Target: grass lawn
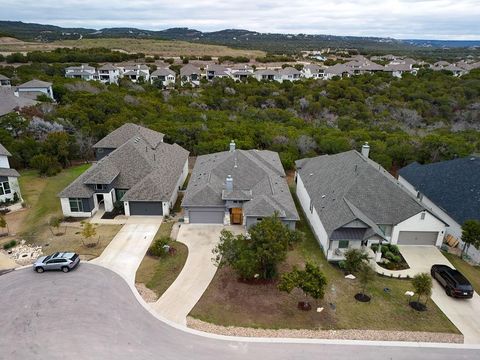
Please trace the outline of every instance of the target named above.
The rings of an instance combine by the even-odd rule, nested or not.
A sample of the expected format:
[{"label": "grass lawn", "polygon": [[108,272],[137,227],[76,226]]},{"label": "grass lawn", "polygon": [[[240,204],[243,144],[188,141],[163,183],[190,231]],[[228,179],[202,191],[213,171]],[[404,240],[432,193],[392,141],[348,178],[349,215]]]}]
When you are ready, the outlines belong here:
[{"label": "grass lawn", "polygon": [[[412,289],[410,281],[378,277],[371,283],[367,292],[372,298],[371,303],[359,303],[353,297],[359,290],[359,282],[345,279],[342,271],[334,265],[327,262],[302,213],[300,213],[301,219],[296,228],[305,233],[306,239],[302,244],[298,244],[288,255],[287,261],[280,268],[280,272],[289,271],[294,265],[301,266],[308,260],[314,262],[322,269],[328,280],[328,284],[325,298],[315,305],[325,308],[320,314],[315,311],[305,312],[296,309],[297,302],[303,298],[300,294],[288,294],[278,291],[275,283],[260,285],[252,285],[238,282],[234,273],[228,268],[219,269],[209,287],[192,311],[190,315],[201,320],[225,326],[238,326],[268,328],[349,329],[396,330],[444,332],[460,333],[456,328],[432,301],[428,301],[428,311],[421,313],[409,308],[404,292]],[[388,293],[383,289],[388,288]]]},{"label": "grass lawn", "polygon": [[445,257],[450,261],[455,268],[459,271],[469,280],[473,287],[476,292],[480,294],[480,266],[473,266],[466,262],[456,255],[444,252],[442,252]]},{"label": "grass lawn", "polygon": [[[181,271],[186,261],[188,254],[188,250],[187,246],[179,242],[174,241],[170,243],[176,250],[175,255],[169,255],[161,258],[157,258],[147,255],[145,256],[136,273],[136,283],[142,283],[146,285],[146,287],[154,291],[159,298],[173,282]],[[175,221],[171,219],[169,220],[164,220],[161,225],[155,236],[154,241],[164,236],[170,236],[175,222]]]},{"label": "grass lawn", "polygon": [[53,234],[48,224],[51,217],[62,216],[60,201],[57,195],[62,189],[86,170],[91,165],[85,164],[65,169],[54,177],[39,177],[36,171],[30,170],[22,171],[19,180],[23,198],[28,207],[18,231],[19,237],[24,239],[29,243],[42,246],[45,253],[67,250],[74,251],[82,255],[82,258],[90,259],[98,256],[120,229],[121,225],[101,225],[96,227],[97,234],[94,239],[99,241],[96,247],[85,247],[80,234],[81,228],[79,223],[72,223],[61,227],[58,232],[64,233],[60,235]]},{"label": "grass lawn", "polygon": [[167,255],[161,258],[155,258],[148,255],[145,256],[136,273],[136,283],[144,283],[149,289],[153,290],[158,297],[162,295],[174,281],[180,273],[186,261],[188,254],[188,248],[183,244],[179,242],[172,242],[171,245],[176,249],[176,253],[173,255]]}]

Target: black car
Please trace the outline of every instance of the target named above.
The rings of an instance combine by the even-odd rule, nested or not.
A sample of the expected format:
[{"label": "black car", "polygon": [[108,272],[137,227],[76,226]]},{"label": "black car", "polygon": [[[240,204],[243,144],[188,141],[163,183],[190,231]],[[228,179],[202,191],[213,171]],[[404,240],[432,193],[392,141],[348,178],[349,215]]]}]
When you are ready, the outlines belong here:
[{"label": "black car", "polygon": [[473,298],[473,288],[469,281],[458,271],[445,265],[437,264],[431,267],[431,276],[439,282],[443,286],[445,290],[447,295],[458,298]]}]

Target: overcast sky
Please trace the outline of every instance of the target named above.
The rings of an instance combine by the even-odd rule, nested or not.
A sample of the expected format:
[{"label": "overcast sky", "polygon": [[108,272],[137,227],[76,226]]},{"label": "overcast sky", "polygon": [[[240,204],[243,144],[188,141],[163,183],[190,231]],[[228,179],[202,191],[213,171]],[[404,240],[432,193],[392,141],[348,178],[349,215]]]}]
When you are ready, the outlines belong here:
[{"label": "overcast sky", "polygon": [[0,19],[50,24],[68,27],[86,27],[99,29],[105,27],[136,27],[146,29],[158,30],[174,27],[187,27],[205,31],[219,30],[229,28],[238,28],[264,32],[299,33],[368,36],[381,36],[399,38],[442,39],[480,39],[480,0],[334,0],[195,0],[52,0],[0,0],[1,8]]}]

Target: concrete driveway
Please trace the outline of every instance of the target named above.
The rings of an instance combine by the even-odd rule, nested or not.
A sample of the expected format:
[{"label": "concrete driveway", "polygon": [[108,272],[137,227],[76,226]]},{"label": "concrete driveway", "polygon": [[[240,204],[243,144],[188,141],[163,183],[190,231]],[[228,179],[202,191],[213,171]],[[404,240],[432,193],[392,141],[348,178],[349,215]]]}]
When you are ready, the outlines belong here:
[{"label": "concrete driveway", "polygon": [[[464,336],[464,342],[468,344],[480,344],[480,323],[477,319],[480,314],[480,297],[476,292],[471,300],[461,299],[455,299],[446,295],[445,291],[436,280],[433,280],[432,299],[436,304],[445,314],[454,325],[461,331]],[[418,273],[425,272],[430,273],[431,266],[435,264],[443,264],[455,268],[442,254],[438,248],[431,246],[399,246],[401,253],[414,273]]]},{"label": "concrete driveway", "polygon": [[181,325],[186,325],[186,317],[205,291],[213,278],[217,269],[212,260],[213,255],[212,250],[219,241],[220,233],[222,229],[227,229],[237,234],[244,232],[243,226],[235,226],[225,227],[221,225],[187,224],[182,224],[179,230],[177,241],[184,243],[188,248],[188,255],[187,260],[181,272],[175,281],[159,299],[158,301],[151,305],[153,310],[161,316]]},{"label": "concrete driveway", "polygon": [[253,359],[271,360],[294,359],[300,360],[323,359],[348,360],[421,359],[425,360],[478,359],[480,348],[454,344],[429,344],[318,340],[310,339],[260,339],[232,338],[209,335],[173,327],[155,318],[137,300],[127,283],[119,276],[110,270],[84,262],[75,270],[67,274],[56,272],[38,274],[29,269],[19,270],[0,276],[0,304],[4,304],[0,318],[0,358],[11,360],[40,359],[59,360],[66,358],[96,360],[114,359],[119,360],[139,360],[162,359],[168,360]]},{"label": "concrete driveway", "polygon": [[112,240],[99,257],[90,262],[107,268],[119,274],[130,284],[134,284],[136,272],[142,260],[161,224],[163,218],[156,216],[149,217],[145,216],[133,216],[128,218],[127,222]]}]

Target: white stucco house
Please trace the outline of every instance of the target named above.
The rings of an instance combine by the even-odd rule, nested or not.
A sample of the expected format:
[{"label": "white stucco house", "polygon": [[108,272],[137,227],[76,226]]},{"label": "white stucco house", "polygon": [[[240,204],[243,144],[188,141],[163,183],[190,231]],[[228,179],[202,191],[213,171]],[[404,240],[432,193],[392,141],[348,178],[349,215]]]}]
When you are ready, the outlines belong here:
[{"label": "white stucco house", "polygon": [[150,70],[148,66],[143,64],[136,64],[132,65],[118,65],[120,72],[120,76],[128,79],[135,83],[142,79],[147,83],[150,79]]},{"label": "white stucco house", "polygon": [[14,169],[10,168],[9,160],[8,159],[11,155],[9,151],[0,143],[0,204],[9,201],[13,201],[16,197],[20,201],[22,198],[18,181],[19,173]]},{"label": "white stucco house", "polygon": [[[462,224],[467,220],[480,220],[480,156],[470,156],[446,161],[423,165],[416,162],[410,164],[400,170],[398,179],[401,184],[427,208],[450,225],[446,230],[446,234],[451,235],[460,241],[460,247],[464,247],[461,240],[462,234]],[[474,261],[480,264],[480,251],[471,246],[466,253]]]},{"label": "white stucco house", "polygon": [[176,77],[176,76],[175,72],[168,68],[162,68],[154,71],[152,73],[150,77],[150,80],[152,84],[156,82],[161,82],[161,83],[163,87],[167,87],[175,85]]},{"label": "white stucco house", "polygon": [[120,77],[120,69],[111,64],[105,64],[100,67],[99,67],[97,71],[98,73],[98,78],[102,83],[117,84]]},{"label": "white stucco house", "polygon": [[202,73],[200,68],[196,67],[191,64],[185,64],[180,70],[180,74],[181,84],[182,86],[188,84],[192,85],[193,86],[199,86]]},{"label": "white stucco house", "polygon": [[98,80],[98,73],[97,73],[95,68],[90,66],[86,64],[83,64],[79,66],[75,66],[67,67],[65,70],[65,77],[68,78],[82,79],[88,81],[94,80]]},{"label": "white stucco house", "polygon": [[43,94],[54,100],[52,85],[52,83],[34,79],[34,80],[29,81],[20,85],[16,87],[15,92],[17,96],[27,97],[35,100],[38,96]]},{"label": "white stucco house", "polygon": [[361,154],[354,150],[334,155],[325,155],[313,158],[301,159],[296,162],[296,192],[302,208],[312,228],[317,239],[329,261],[343,260],[346,249],[367,247],[375,243],[387,243],[403,245],[420,245],[441,246],[444,237],[447,224],[424,206],[413,196],[392,176],[378,164],[368,158],[369,148],[365,144]]},{"label": "white stucco house", "polygon": [[135,124],[127,123],[118,128],[94,145],[97,161],[92,166],[58,194],[64,216],[69,217],[90,217],[100,209],[110,212],[117,206],[123,206],[125,215],[130,216],[136,215],[163,216],[169,215],[177,199],[178,193],[188,174],[188,151],[176,144],[168,144],[163,142],[163,134]]}]

